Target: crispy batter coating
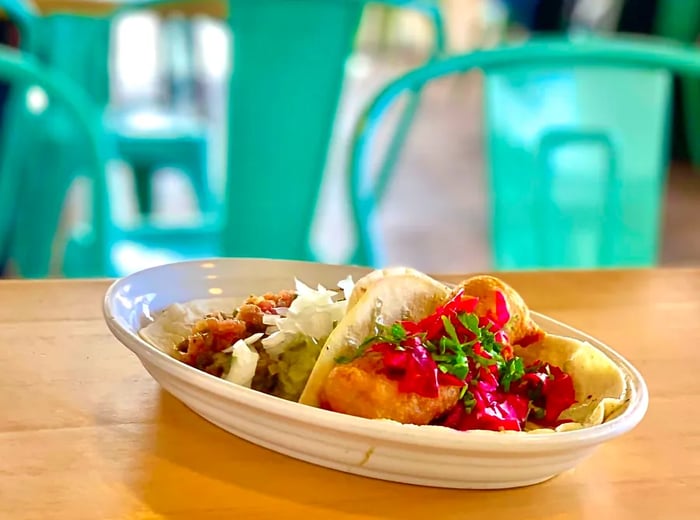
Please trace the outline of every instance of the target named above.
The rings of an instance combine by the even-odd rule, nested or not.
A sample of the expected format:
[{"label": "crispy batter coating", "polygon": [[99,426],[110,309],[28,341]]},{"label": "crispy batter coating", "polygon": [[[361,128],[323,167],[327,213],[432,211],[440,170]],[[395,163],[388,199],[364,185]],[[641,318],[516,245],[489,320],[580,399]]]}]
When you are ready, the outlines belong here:
[{"label": "crispy batter coating", "polygon": [[347,364],[337,365],[332,369],[321,390],[320,401],[322,406],[337,412],[372,419],[391,419],[406,424],[426,425],[449,410],[457,403],[461,389],[458,387],[440,386],[438,398],[423,397],[415,393],[399,392],[397,382],[389,378],[381,372],[383,368],[383,357],[381,353],[369,352]]},{"label": "crispy batter coating", "polygon": [[529,309],[521,296],[511,287],[500,279],[485,275],[472,277],[460,283],[454,292],[463,287],[465,294],[481,299],[475,313],[481,315],[485,314],[490,310],[495,310],[496,303],[495,296],[496,291],[501,292],[505,299],[511,318],[505,328],[506,332],[512,344],[529,344],[539,340],[544,336],[544,332],[531,318]]}]

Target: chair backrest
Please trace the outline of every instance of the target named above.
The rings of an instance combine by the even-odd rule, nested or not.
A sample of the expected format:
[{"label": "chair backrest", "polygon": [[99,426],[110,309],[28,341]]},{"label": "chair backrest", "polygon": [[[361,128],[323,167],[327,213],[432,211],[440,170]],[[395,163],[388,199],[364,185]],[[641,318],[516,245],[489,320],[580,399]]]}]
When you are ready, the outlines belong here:
[{"label": "chair backrest", "polygon": [[[107,272],[108,260],[104,245],[107,241],[106,235],[109,231],[104,225],[108,220],[103,213],[109,215],[109,205],[106,199],[105,173],[106,159],[109,155],[108,144],[102,130],[100,113],[79,89],[68,79],[42,66],[34,59],[7,47],[0,46],[0,79],[25,88],[30,85],[39,86],[47,95],[49,103],[61,105],[72,120],[75,127],[83,137],[84,148],[80,151],[84,154],[86,166],[85,175],[89,181],[92,193],[91,220],[94,224],[90,230],[90,235],[85,241],[88,246],[85,253],[92,272],[99,274]],[[23,187],[37,179],[20,178],[19,172],[4,172],[0,179],[0,242],[6,241],[14,224],[14,213],[18,208],[18,204],[32,204],[23,195]],[[39,172],[48,179],[53,172]],[[42,245],[51,248],[51,243]],[[12,129],[4,129],[10,133]]]},{"label": "chair backrest", "polygon": [[369,222],[379,203],[376,188],[387,184],[387,179],[377,178],[368,169],[375,134],[389,108],[401,95],[443,77],[475,70],[483,71],[486,146],[490,195],[493,266],[497,269],[553,268],[653,265],[656,260],[666,163],[671,73],[700,77],[700,54],[689,48],[641,39],[587,37],[579,40],[548,38],[449,58],[421,67],[394,81],[373,101],[359,123],[353,147],[349,181],[358,245],[353,262],[380,265],[383,261]]},{"label": "chair backrest", "polygon": [[108,60],[110,40],[110,17],[90,16],[82,16],[60,11],[52,14],[43,15],[36,7],[34,3],[28,0],[0,0],[0,7],[19,28],[21,49],[63,74],[85,89],[96,102],[105,105],[109,99],[109,81]]}]

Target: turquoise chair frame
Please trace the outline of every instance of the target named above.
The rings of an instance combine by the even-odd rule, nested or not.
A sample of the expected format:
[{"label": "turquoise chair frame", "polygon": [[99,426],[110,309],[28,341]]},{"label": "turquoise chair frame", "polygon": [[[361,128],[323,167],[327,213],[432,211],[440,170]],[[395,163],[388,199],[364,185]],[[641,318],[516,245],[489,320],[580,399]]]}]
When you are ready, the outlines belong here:
[{"label": "turquoise chair frame", "polygon": [[[103,244],[109,240],[109,228],[102,223],[107,221],[103,213],[110,214],[109,201],[100,199],[99,195],[106,192],[104,172],[107,158],[110,152],[110,146],[101,129],[101,114],[82,91],[67,78],[39,64],[34,58],[12,49],[0,45],[0,76],[14,85],[25,87],[36,85],[45,90],[50,104],[60,104],[71,118],[86,147],[82,150],[86,166],[83,173],[89,182],[93,193],[92,218],[96,224],[91,226],[89,239],[85,240],[85,263],[89,273],[99,275],[108,272],[110,262]],[[28,200],[27,185],[45,182],[43,178],[28,178],[14,175],[0,175],[0,251],[7,251],[16,230],[17,219],[35,219],[33,200]],[[51,243],[36,244],[35,254],[43,255],[51,249]],[[40,175],[57,175],[59,172],[41,172]],[[38,251],[39,247],[47,251]]]},{"label": "turquoise chair frame", "polygon": [[[411,125],[420,106],[422,87],[421,85],[410,93],[405,107],[398,120],[395,130],[380,168],[379,179],[383,180],[389,178],[399,158],[401,150],[410,131]],[[434,33],[434,45],[428,63],[444,58],[448,55],[445,24],[442,12],[436,0],[384,0],[379,3],[397,7],[410,8],[425,15],[432,25]],[[377,189],[381,192],[385,191],[386,185],[382,183]]]},{"label": "turquoise chair frame", "polygon": [[[497,269],[550,268],[573,267],[562,262],[552,250],[554,240],[563,246],[569,238],[556,229],[559,216],[552,190],[555,179],[549,161],[559,147],[574,142],[601,147],[605,152],[604,207],[600,214],[598,231],[603,244],[596,259],[586,267],[630,265],[637,266],[653,265],[656,261],[661,205],[667,160],[668,108],[670,73],[700,78],[700,53],[688,47],[646,39],[614,39],[592,37],[579,40],[553,39],[532,40],[521,45],[509,46],[452,57],[421,67],[390,83],[371,103],[357,124],[350,160],[348,179],[353,219],[357,234],[357,245],[351,261],[355,264],[381,266],[386,261],[380,241],[373,229],[375,216],[393,172],[380,170],[379,175],[373,175],[369,166],[377,132],[387,113],[401,95],[420,89],[435,80],[476,70],[484,73],[486,80],[487,118],[492,118],[498,107],[487,88],[497,86],[510,69],[523,73],[518,82],[537,69],[584,67],[593,69],[615,67],[624,73],[640,71],[663,74],[663,78],[646,77],[654,89],[658,106],[637,106],[638,113],[658,111],[653,135],[660,138],[659,153],[653,156],[653,177],[644,181],[654,197],[644,199],[649,205],[642,232],[646,237],[639,257],[630,260],[613,244],[623,236],[630,235],[621,219],[624,200],[629,200],[631,182],[622,178],[617,136],[600,128],[559,127],[542,134],[534,150],[535,178],[524,181],[516,179],[518,171],[526,171],[527,149],[519,162],[499,161],[498,153],[508,149],[507,135],[502,136],[487,124],[485,131],[490,159],[492,265]],[[523,239],[514,240],[508,226],[520,226],[529,209],[532,224],[545,244],[535,259],[522,257],[513,249],[523,247]],[[520,207],[514,212],[513,202],[528,199],[532,205]],[[638,237],[626,236],[625,245],[635,248]],[[509,183],[520,186],[505,194]],[[533,228],[523,231],[533,240]],[[429,215],[429,199],[423,211]],[[647,87],[636,82],[638,90]]]},{"label": "turquoise chair frame", "polygon": [[[27,130],[3,134],[1,175],[5,177],[20,176],[36,180],[43,172],[50,169],[55,175],[38,183],[25,182],[23,188],[39,210],[33,218],[16,217],[17,231],[10,250],[4,250],[3,256],[11,255],[18,274],[34,278],[48,275],[52,256],[51,248],[43,245],[51,244],[58,230],[58,220],[67,189],[76,177],[82,174],[86,167],[84,154],[73,144],[75,139],[81,139],[81,131],[75,128],[72,114],[64,114],[65,106],[48,106],[39,117],[41,121],[29,141]],[[73,87],[101,108],[107,103],[108,81],[107,62],[98,58],[107,52],[103,35],[109,30],[106,20],[76,17],[75,23],[67,26],[61,23],[65,15],[61,14],[46,18],[42,17],[33,4],[22,0],[0,0],[0,6],[20,30],[20,48],[27,56],[72,82]],[[21,129],[36,126],[37,116],[28,111],[27,95],[32,84],[10,90],[5,125]],[[36,145],[46,153],[33,157],[27,150]],[[53,41],[46,38],[47,31],[62,35]],[[95,65],[86,71],[85,62]],[[106,197],[99,196],[98,200],[101,204]]]},{"label": "turquoise chair frame", "polygon": [[[53,253],[42,245],[53,242],[58,228],[58,219],[67,188],[85,167],[83,154],[72,143],[79,138],[71,124],[71,116],[67,118],[50,106],[42,115],[40,130],[32,139],[31,146],[40,146],[52,150],[41,157],[28,157],[25,133],[5,133],[3,140],[2,173],[25,176],[48,169],[65,172],[52,178],[51,182],[25,186],[25,190],[34,190],[35,204],[42,209],[42,218],[17,220],[19,229],[11,247],[0,251],[0,260],[4,262],[11,253],[17,271],[20,275],[34,278],[48,275]],[[109,101],[109,45],[112,20],[124,12],[168,4],[173,0],[146,0],[128,3],[105,16],[91,17],[61,12],[43,17],[31,3],[23,0],[0,0],[0,6],[18,26],[21,34],[21,49],[44,65],[73,81],[75,88],[81,90],[104,115]],[[170,145],[171,156],[156,163],[161,166],[173,165],[178,166],[187,161],[193,166],[192,181],[203,210],[212,211],[209,187],[204,177],[208,169],[206,139],[203,133],[189,128],[179,135],[184,146],[173,148],[168,137],[155,135],[145,136],[153,147]],[[84,251],[92,246],[90,234],[83,237],[73,237],[69,242],[64,264],[65,275],[82,276],[95,272]],[[110,149],[114,157],[120,157],[125,149],[133,155],[135,169],[156,164],[152,157],[144,157],[138,137],[124,132],[113,120],[110,133],[114,142]],[[28,84],[21,89],[11,89],[7,119],[13,126],[34,124],[35,116],[29,113],[26,99]],[[96,226],[113,230],[108,235],[114,239],[125,234],[111,223],[110,212],[106,209],[93,215],[105,215]],[[142,188],[150,180],[150,176],[136,175],[139,207],[148,209],[148,201],[143,202],[149,191]],[[96,200],[106,202],[109,194],[103,193]],[[99,274],[115,274],[115,269],[110,269]],[[109,249],[112,244],[105,244],[103,248]]]}]

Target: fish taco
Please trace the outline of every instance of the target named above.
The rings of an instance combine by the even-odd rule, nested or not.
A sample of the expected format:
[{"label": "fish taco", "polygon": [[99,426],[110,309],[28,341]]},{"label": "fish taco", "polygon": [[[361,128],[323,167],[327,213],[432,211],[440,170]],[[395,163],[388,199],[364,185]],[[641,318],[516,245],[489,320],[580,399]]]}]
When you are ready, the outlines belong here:
[{"label": "fish taco", "polygon": [[602,423],[618,414],[626,402],[627,386],[623,373],[607,356],[587,343],[546,333],[536,323],[522,297],[502,280],[491,276],[474,276],[451,288],[427,277],[410,272],[390,273],[378,272],[354,289],[362,293],[349,296],[354,305],[329,337],[320,354],[300,399],[300,403],[370,419],[382,419],[417,425],[439,425],[459,430],[564,431]]}]

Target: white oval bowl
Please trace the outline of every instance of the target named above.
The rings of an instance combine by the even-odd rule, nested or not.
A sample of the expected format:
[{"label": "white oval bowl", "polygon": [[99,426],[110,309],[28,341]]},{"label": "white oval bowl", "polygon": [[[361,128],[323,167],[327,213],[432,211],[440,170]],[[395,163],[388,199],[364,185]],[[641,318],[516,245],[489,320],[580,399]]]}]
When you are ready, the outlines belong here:
[{"label": "white oval bowl", "polygon": [[542,482],[574,467],[602,443],[628,432],[642,420],[648,405],[648,390],[640,374],[627,360],[599,341],[579,331],[535,312],[534,319],[545,331],[587,341],[607,355],[623,371],[630,389],[630,402],[624,413],[607,423],[574,431],[543,434],[520,434],[478,431],[461,432],[441,427],[403,425],[395,422],[363,419],[294,403],[227,382],[182,363],[140,338],[138,331],[151,320],[151,316],[169,305],[204,298],[245,298],[250,294],[291,288],[295,277],[310,285],[320,283],[330,288],[349,274],[356,279],[369,271],[362,268],[287,261],[250,259],[214,259],[203,261],[175,263],[145,270],[114,282],[106,293],[103,312],[107,325],[116,338],[137,355],[146,369],[163,388],[205,419],[231,433],[256,444],[304,461],[350,473],[397,482],[436,487],[467,489],[494,489],[519,487]]}]

